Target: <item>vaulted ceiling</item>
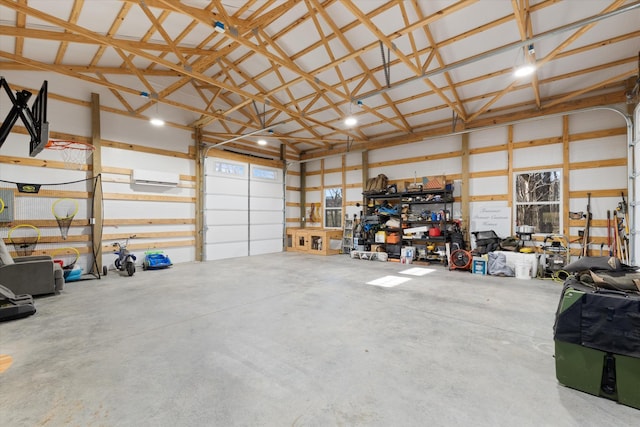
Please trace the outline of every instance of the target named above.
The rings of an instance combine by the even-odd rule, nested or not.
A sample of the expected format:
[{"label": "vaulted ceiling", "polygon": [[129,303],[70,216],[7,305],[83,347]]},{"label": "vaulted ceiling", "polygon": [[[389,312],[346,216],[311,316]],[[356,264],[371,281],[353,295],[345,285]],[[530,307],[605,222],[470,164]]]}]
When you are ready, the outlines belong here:
[{"label": "vaulted ceiling", "polygon": [[[619,103],[637,95],[640,37],[640,2],[617,0],[420,0],[398,1],[362,0],[55,0],[0,0],[0,70],[46,71],[90,83],[100,95],[103,110],[147,119],[161,107],[170,125],[189,128],[200,127],[206,143],[224,143],[227,149],[277,157],[283,143],[288,157],[310,158],[368,147],[397,144],[518,119],[595,105]],[[537,70],[529,77],[515,78],[512,69],[524,62],[535,64]],[[358,119],[356,126],[347,126],[343,121],[350,114]],[[268,138],[267,146],[256,145],[258,136]],[[65,95],[50,87],[50,98]]]}]

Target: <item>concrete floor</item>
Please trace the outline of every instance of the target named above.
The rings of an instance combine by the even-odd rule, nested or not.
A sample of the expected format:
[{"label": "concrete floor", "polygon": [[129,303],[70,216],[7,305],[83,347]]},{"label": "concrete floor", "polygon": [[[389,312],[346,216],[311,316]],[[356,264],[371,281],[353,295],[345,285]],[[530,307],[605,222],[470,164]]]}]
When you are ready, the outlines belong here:
[{"label": "concrete floor", "polygon": [[[111,272],[100,280],[69,282],[61,295],[36,300],[38,312],[29,318],[0,323],[0,353],[14,357],[13,365],[0,376],[0,424],[4,426],[514,426],[638,426],[640,411],[558,385],[555,379],[552,328],[561,285],[551,281],[478,276],[437,266],[426,276],[399,275],[400,270],[418,266],[357,260],[344,256],[322,257],[291,252],[212,262],[181,264],[167,270],[139,271],[131,278]],[[379,287],[365,283],[385,276],[408,277],[412,279],[395,287]]]}]

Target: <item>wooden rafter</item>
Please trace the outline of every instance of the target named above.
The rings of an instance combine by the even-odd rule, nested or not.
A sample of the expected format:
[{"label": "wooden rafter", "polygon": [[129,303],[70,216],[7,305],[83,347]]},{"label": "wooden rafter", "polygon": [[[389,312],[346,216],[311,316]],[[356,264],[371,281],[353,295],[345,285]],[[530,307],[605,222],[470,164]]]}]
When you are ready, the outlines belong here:
[{"label": "wooden rafter", "polygon": [[[631,76],[637,58],[619,52],[640,36],[640,30],[604,24],[617,9],[638,11],[633,1],[609,0],[597,13],[589,2],[590,22],[563,29],[574,23],[563,21],[559,12],[567,9],[567,3],[556,0],[512,0],[486,14],[474,13],[481,7],[477,0],[454,0],[439,10],[435,2],[363,2],[352,0],[213,0],[199,3],[176,0],[124,0],[104,14],[114,21],[104,23],[107,33],[95,32],[95,20],[82,19],[92,12],[91,3],[83,0],[63,0],[64,19],[22,0],[2,2],[2,9],[16,11],[0,24],[0,35],[14,42],[0,48],[1,67],[8,72],[42,70],[104,87],[110,93],[102,110],[143,119],[155,102],[192,112],[191,123],[169,125],[215,129],[208,142],[278,122],[276,136],[292,156],[337,152],[347,145],[369,147],[389,139],[410,140],[417,134],[451,129],[451,110],[470,127],[500,115],[524,111],[534,104],[538,112],[557,111],[567,105],[586,105],[582,101],[597,93],[603,103],[610,102]],[[510,46],[524,46],[531,38],[541,47],[530,58],[540,66],[555,64],[520,82],[514,82],[510,76],[513,64],[503,59]],[[249,137],[225,147],[246,151],[275,152],[271,147],[257,149]],[[578,54],[596,56],[605,48],[612,59],[596,65],[580,60]],[[357,105],[358,127],[345,130],[343,116]],[[50,41],[48,55],[32,55],[41,40]],[[553,29],[536,34],[534,25],[550,15],[554,16],[545,26]],[[497,60],[476,74],[474,64],[495,56]],[[571,49],[587,30],[592,41]],[[379,63],[380,44],[393,55]],[[228,31],[220,33],[213,29],[215,21],[222,21]],[[382,76],[384,69],[391,70],[390,89]],[[266,105],[265,116],[255,112],[255,105]],[[599,27],[609,27],[602,34],[616,33],[612,37],[600,37]],[[140,93],[152,93],[151,99],[141,102]],[[90,51],[96,52],[83,59],[76,53]],[[464,16],[463,25],[455,25]]]},{"label": "wooden rafter", "polygon": [[[461,101],[458,92],[449,72],[445,72],[444,76],[448,86],[455,100],[456,110],[461,120],[466,120],[467,116],[464,105]],[[430,54],[430,59],[432,54],[440,65],[442,67],[446,65],[440,53],[433,36],[427,24],[424,25],[423,30],[433,49]],[[413,0],[412,4],[419,18],[423,20],[423,15],[420,7],[416,0]],[[420,68],[421,74],[425,70],[429,63],[430,62],[425,62],[425,68]]]},{"label": "wooden rafter", "polygon": [[[84,0],[75,0],[70,14],[68,20],[71,23],[76,23],[79,17],[81,11],[84,4]],[[61,64],[64,58],[64,56],[68,47],[68,42],[63,41],[58,48],[58,50],[54,62],[56,64]]]},{"label": "wooden rafter", "polygon": [[[26,33],[28,31],[25,29],[26,21],[26,15],[23,13],[17,12],[16,21],[16,27]],[[23,54],[24,42],[24,36],[17,36],[15,42],[14,53],[20,56]],[[20,4],[25,5],[27,4],[27,0],[18,0]]]}]

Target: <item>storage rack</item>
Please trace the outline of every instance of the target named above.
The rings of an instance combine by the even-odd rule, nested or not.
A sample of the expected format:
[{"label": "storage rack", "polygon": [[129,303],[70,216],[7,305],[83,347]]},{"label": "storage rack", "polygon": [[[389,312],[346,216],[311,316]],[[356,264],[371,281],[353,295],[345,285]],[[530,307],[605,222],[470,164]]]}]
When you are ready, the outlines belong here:
[{"label": "storage rack", "polygon": [[[363,241],[366,250],[375,250],[381,247],[387,252],[390,258],[400,258],[402,246],[416,246],[416,256],[420,259],[431,261],[435,260],[446,262],[446,243],[450,241],[449,230],[452,220],[452,210],[454,199],[451,189],[379,194],[363,194],[365,206],[362,222],[365,233]],[[430,235],[428,229],[436,228],[441,231],[438,236]],[[413,233],[406,233],[406,229],[414,229],[423,230]],[[436,213],[432,218],[431,213]],[[435,248],[429,251],[429,247]]]}]

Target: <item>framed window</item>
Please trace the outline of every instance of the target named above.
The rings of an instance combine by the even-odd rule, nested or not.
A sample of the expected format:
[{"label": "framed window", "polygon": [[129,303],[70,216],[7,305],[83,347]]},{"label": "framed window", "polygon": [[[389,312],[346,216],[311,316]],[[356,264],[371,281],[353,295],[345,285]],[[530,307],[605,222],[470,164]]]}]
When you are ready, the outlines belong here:
[{"label": "framed window", "polygon": [[538,234],[560,234],[561,226],[562,170],[550,170],[534,172],[517,173],[514,180],[515,196],[514,204],[516,225],[530,225],[534,227],[534,232]]},{"label": "framed window", "polygon": [[217,175],[229,176],[244,177],[246,176],[246,165],[230,162],[219,160],[214,161],[214,173]]},{"label": "framed window", "polygon": [[343,199],[342,192],[342,188],[338,187],[326,188],[324,191],[324,198],[325,222],[324,226],[327,228],[342,228],[342,203]]},{"label": "framed window", "polygon": [[278,181],[279,175],[278,170],[270,168],[259,167],[254,165],[252,168],[252,174],[253,178],[268,181]]}]

